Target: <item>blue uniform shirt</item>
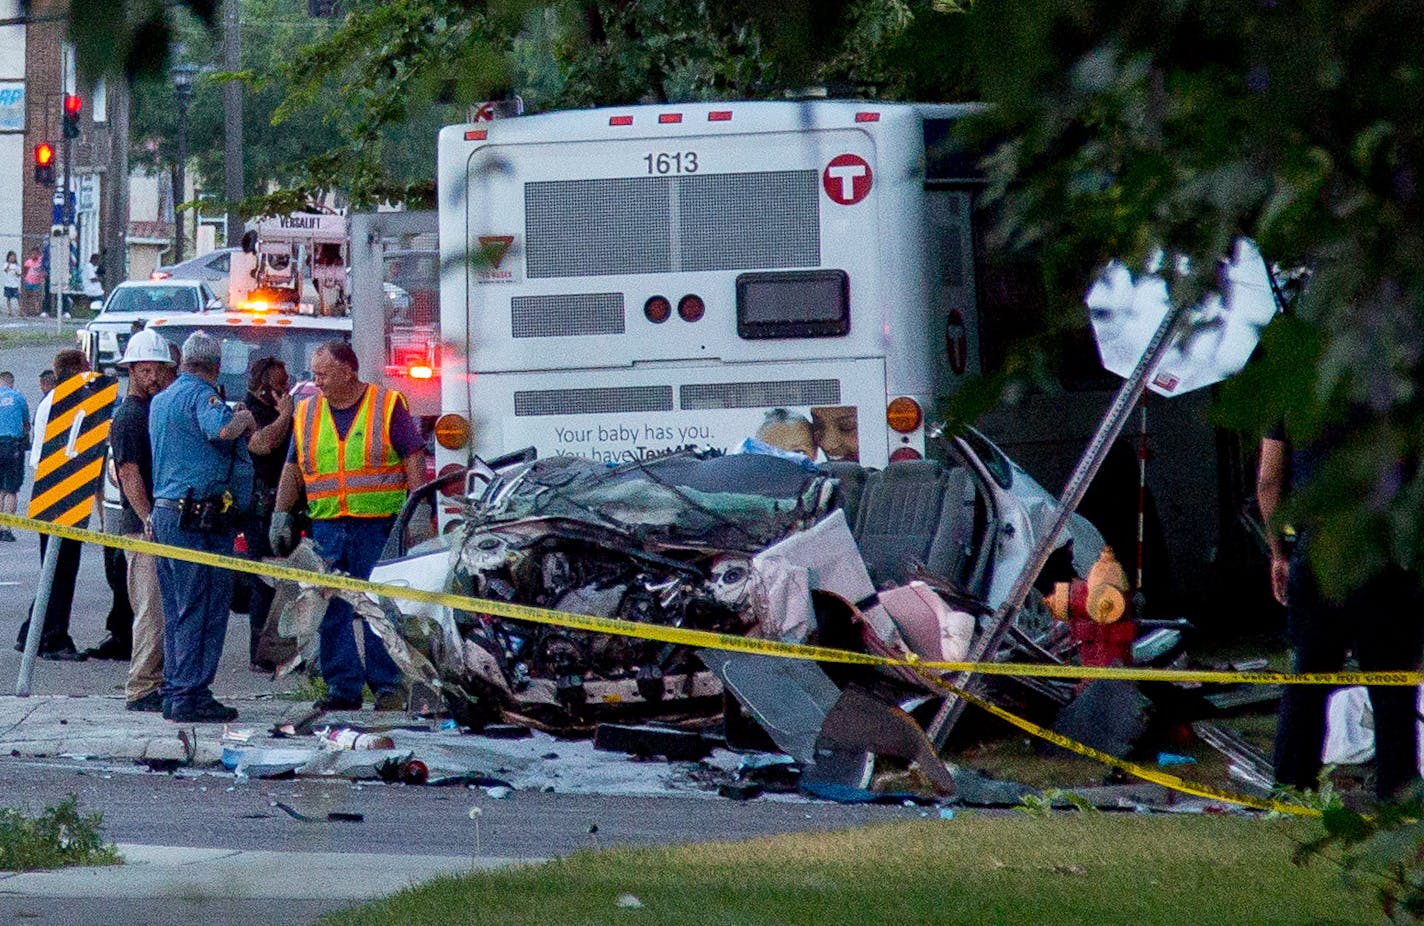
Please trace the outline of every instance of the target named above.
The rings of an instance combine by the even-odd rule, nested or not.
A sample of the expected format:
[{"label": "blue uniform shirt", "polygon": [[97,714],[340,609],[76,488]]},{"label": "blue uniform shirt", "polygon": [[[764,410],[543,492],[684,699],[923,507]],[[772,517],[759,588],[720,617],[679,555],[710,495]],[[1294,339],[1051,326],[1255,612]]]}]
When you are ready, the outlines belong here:
[{"label": "blue uniform shirt", "polygon": [[23,395],[8,386],[0,385],[0,437],[22,438],[29,423],[29,411]]},{"label": "blue uniform shirt", "polygon": [[149,416],[153,469],[154,497],[177,500],[185,497],[190,491],[197,499],[229,489],[240,510],[249,506],[254,471],[246,446],[246,436],[230,441],[219,439],[218,434],[231,420],[234,414],[213,385],[194,374],[184,372],[174,382],[151,400]]}]

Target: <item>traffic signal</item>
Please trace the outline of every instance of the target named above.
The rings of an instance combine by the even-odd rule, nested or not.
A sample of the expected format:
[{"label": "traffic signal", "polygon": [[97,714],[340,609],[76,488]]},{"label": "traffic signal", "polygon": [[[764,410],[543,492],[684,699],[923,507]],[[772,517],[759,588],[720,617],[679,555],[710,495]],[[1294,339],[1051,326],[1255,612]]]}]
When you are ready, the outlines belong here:
[{"label": "traffic signal", "polygon": [[47,186],[53,186],[55,181],[54,156],[54,149],[47,141],[36,146],[34,150],[34,179],[36,184]]},{"label": "traffic signal", "polygon": [[63,125],[65,137],[71,139],[78,138],[81,133],[80,126],[80,114],[82,107],[82,100],[78,95],[66,94],[63,100]]}]

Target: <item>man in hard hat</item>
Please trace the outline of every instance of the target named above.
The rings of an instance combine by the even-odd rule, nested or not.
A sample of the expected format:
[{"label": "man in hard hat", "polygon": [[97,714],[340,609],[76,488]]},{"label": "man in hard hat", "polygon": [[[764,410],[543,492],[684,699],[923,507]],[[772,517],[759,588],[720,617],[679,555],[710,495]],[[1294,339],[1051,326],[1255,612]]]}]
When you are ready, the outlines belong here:
[{"label": "man in hard hat", "polygon": [[[424,443],[401,394],[360,380],[356,355],[345,341],[330,341],[316,351],[311,364],[320,395],[302,400],[294,413],[292,446],[281,477],[269,539],[277,555],[288,555],[296,542],[291,511],[301,488],[305,487],[315,546],[334,568],[363,579],[368,578],[408,493],[425,480]],[[351,605],[336,597],[329,604],[320,629],[320,662],[329,693],[315,705],[322,710],[361,710],[363,681],[373,689],[377,711],[403,709],[400,673],[378,636],[363,621],[365,666],[357,653]]]},{"label": "man in hard hat", "polygon": [[[153,458],[154,507],[150,518],[155,539],[164,544],[231,556],[239,513],[249,508],[253,474],[245,439],[256,427],[251,411],[229,408],[216,386],[221,369],[221,343],[200,330],[189,336],[182,346],[181,372],[174,384],[153,398],[150,408],[150,442]],[[225,722],[235,719],[238,711],[215,700],[210,687],[217,671],[226,634],[232,589],[232,574],[222,568],[164,557],[157,564],[164,613],[163,662],[164,716],[176,722]]]},{"label": "man in hard hat", "polygon": [[[153,479],[149,421],[151,399],[174,382],[177,368],[176,348],[154,330],[144,329],[131,336],[119,366],[128,370],[129,380],[126,397],[112,419],[109,438],[121,493],[122,509],[120,531],[125,537],[152,539]],[[128,555],[127,590],[134,613],[130,665],[125,687],[127,710],[157,712],[162,710],[163,650],[163,609],[156,557],[150,554],[133,552]]]}]

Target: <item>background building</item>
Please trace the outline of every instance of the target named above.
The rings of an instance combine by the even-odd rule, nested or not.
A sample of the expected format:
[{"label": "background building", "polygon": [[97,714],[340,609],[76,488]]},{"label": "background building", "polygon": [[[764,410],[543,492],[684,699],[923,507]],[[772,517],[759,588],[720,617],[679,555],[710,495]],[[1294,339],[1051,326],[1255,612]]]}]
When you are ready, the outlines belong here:
[{"label": "background building", "polygon": [[[15,0],[0,0],[0,31],[0,249],[24,254],[37,247],[48,256],[50,291],[81,287],[80,269],[94,253],[101,255],[107,288],[126,277],[123,242],[127,220],[126,184],[108,181],[127,174],[126,119],[117,128],[109,123],[113,97],[104,82],[78,74],[74,53],[64,39],[65,26],[61,4],[30,2],[28,22],[18,23],[19,5]],[[35,150],[46,143],[54,150],[54,183],[38,183],[35,174]],[[78,137],[64,138],[64,98],[71,93],[81,100]],[[37,297],[22,300],[23,311],[36,315],[43,307]],[[56,224],[66,226],[66,234],[51,235]],[[68,177],[68,204],[62,198]]]},{"label": "background building", "polygon": [[[22,236],[22,211],[25,171],[28,167],[29,155],[26,148],[25,26],[16,24],[0,26],[0,260],[8,250],[23,255],[25,242]],[[14,19],[18,13],[18,0],[0,0],[0,21]]]}]

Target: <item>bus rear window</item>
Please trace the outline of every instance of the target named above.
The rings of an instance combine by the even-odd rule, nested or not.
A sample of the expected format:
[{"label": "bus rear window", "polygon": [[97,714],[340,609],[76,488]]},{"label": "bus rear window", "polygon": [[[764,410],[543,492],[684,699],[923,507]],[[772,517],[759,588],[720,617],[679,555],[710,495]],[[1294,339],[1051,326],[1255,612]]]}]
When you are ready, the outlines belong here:
[{"label": "bus rear window", "polygon": [[850,330],[847,274],[840,270],[741,274],[736,281],[738,334],[745,339],[759,339],[845,336]]}]

